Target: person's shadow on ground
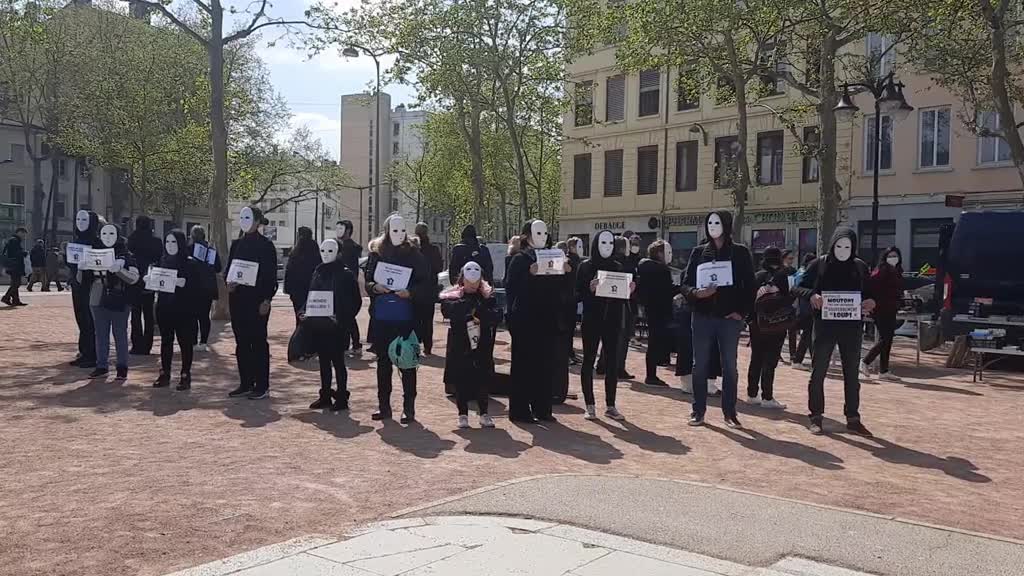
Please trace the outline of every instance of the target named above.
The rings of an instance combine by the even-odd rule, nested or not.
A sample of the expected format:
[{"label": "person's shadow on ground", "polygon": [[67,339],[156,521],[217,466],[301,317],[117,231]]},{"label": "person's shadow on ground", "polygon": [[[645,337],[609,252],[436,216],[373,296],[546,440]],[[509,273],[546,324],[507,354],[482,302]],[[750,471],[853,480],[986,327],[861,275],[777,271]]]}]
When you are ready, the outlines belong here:
[{"label": "person's shadow on ground", "polygon": [[614,460],[623,459],[623,453],[617,448],[596,435],[569,428],[558,422],[544,422],[537,424],[516,424],[521,428],[533,436],[532,445],[595,464],[609,464]]},{"label": "person's shadow on ground", "polygon": [[347,411],[334,412],[327,410],[320,411],[310,411],[291,416],[296,420],[312,425],[319,429],[329,433],[340,439],[350,439],[372,431],[373,427],[365,425],[361,425],[359,421],[353,419]]},{"label": "person's shadow on ground", "polygon": [[634,445],[646,451],[676,455],[684,455],[690,452],[690,448],[674,437],[662,435],[639,427],[627,420],[619,422],[607,422],[603,420],[595,420],[594,423],[609,431],[618,439]]},{"label": "person's shadow on ground", "polygon": [[707,428],[718,433],[748,449],[763,453],[801,461],[811,466],[826,470],[836,471],[844,469],[843,460],[832,453],[799,443],[772,438],[762,433],[749,429],[742,429],[737,432],[724,428],[708,425]]},{"label": "person's shadow on ground", "polygon": [[240,421],[242,428],[253,428],[262,427],[282,419],[281,414],[274,409],[270,398],[252,401],[243,397],[234,400],[223,409],[223,413],[227,418]]},{"label": "person's shadow on ground", "polygon": [[473,428],[469,429],[458,429],[453,433],[469,442],[464,449],[467,453],[493,455],[505,458],[517,458],[524,452],[532,447],[532,445],[513,439],[508,431],[501,428],[486,429]]},{"label": "person's shadow on ground", "polygon": [[378,434],[384,442],[400,450],[419,458],[432,459],[439,457],[441,453],[451,449],[455,446],[455,442],[451,440],[445,440],[432,431],[427,429],[420,423],[416,421],[404,426],[397,423],[393,420],[384,420],[381,428],[377,429]]},{"label": "person's shadow on ground", "polygon": [[830,437],[847,445],[862,449],[879,459],[890,463],[907,465],[922,468],[938,470],[950,476],[974,483],[990,483],[992,479],[978,472],[978,468],[970,461],[963,458],[950,456],[945,458],[905,447],[879,437],[864,438],[843,434],[835,434]]}]

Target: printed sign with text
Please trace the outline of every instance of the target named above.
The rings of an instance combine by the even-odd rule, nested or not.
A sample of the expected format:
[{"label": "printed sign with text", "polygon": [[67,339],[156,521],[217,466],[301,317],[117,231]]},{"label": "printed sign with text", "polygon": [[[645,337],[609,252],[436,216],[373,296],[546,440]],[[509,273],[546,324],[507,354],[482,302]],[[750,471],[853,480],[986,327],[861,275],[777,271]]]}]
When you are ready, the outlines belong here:
[{"label": "printed sign with text", "polygon": [[538,268],[537,275],[564,275],[564,271],[565,253],[558,249],[542,249],[535,251]]},{"label": "printed sign with text", "polygon": [[149,268],[147,275],[147,280],[145,286],[147,290],[170,293],[174,292],[176,288],[177,270],[153,266]]},{"label": "printed sign with text", "polygon": [[821,294],[823,301],[821,316],[823,320],[849,320],[858,321],[862,319],[861,310],[862,298],[860,292],[822,292]]},{"label": "printed sign with text", "polygon": [[597,274],[598,285],[595,294],[600,297],[623,299],[629,299],[630,295],[629,285],[632,281],[632,274],[599,270]]},{"label": "printed sign with text", "polygon": [[718,287],[733,286],[733,273],[731,260],[722,262],[708,262],[697,265],[697,289],[708,288],[712,284]]},{"label": "printed sign with text", "polygon": [[334,316],[334,296],[332,291],[317,291],[316,290],[308,292],[308,297],[306,302],[305,313],[306,317],[329,317]]},{"label": "printed sign with text", "polygon": [[373,281],[380,284],[392,292],[396,292],[407,289],[411,278],[412,268],[382,262],[378,262],[375,268]]},{"label": "printed sign with text", "polygon": [[226,278],[226,282],[249,286],[255,286],[258,275],[259,263],[250,261],[236,259],[232,261]]}]

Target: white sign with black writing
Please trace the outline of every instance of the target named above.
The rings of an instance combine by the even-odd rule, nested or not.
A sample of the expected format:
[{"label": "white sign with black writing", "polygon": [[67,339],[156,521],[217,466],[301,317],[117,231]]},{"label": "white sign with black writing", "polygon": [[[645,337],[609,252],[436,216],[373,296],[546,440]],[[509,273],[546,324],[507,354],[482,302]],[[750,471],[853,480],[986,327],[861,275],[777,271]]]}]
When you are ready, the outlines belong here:
[{"label": "white sign with black writing", "polygon": [[629,299],[630,295],[629,285],[632,281],[632,274],[599,270],[597,273],[597,278],[598,284],[595,292],[596,296],[608,298],[625,299]]},{"label": "white sign with black writing", "polygon": [[84,257],[85,252],[87,248],[87,245],[75,243],[68,243],[66,249],[66,262],[70,265],[79,265]]},{"label": "white sign with black writing", "polygon": [[330,317],[334,316],[334,295],[332,291],[323,291],[313,290],[308,293],[305,309],[305,315],[308,317]]},{"label": "white sign with black writing", "polygon": [[723,261],[721,262],[708,262],[697,265],[697,288],[700,289],[715,285],[716,287],[733,286],[733,273],[731,261]]},{"label": "white sign with black writing", "polygon": [[859,321],[862,317],[861,312],[862,298],[860,292],[821,292],[823,302],[821,316],[823,320],[848,320]]},{"label": "white sign with black writing", "polygon": [[91,248],[86,248],[84,252],[83,258],[80,264],[80,268],[85,270],[102,271],[107,271],[113,265],[114,259],[114,248],[108,248],[99,249]]},{"label": "white sign with black writing", "polygon": [[226,282],[248,286],[255,286],[258,274],[259,267],[259,263],[246,260],[234,259],[231,263],[226,280]]},{"label": "white sign with black writing", "polygon": [[562,250],[556,249],[540,249],[535,251],[538,269],[537,275],[564,275],[564,270],[565,254]]},{"label": "white sign with black writing", "polygon": [[193,249],[192,258],[200,262],[206,262],[208,252],[208,248],[201,244],[197,243],[193,245]]},{"label": "white sign with black writing", "polygon": [[152,291],[171,293],[175,292],[177,277],[177,270],[153,266],[148,269],[145,289]]},{"label": "white sign with black writing", "polygon": [[215,265],[216,261],[217,253],[215,248],[209,247],[206,253],[206,263],[211,266]]},{"label": "white sign with black writing", "polygon": [[481,336],[481,332],[480,325],[471,320],[467,322],[467,332],[471,350],[475,350],[478,348]]},{"label": "white sign with black writing", "polygon": [[395,292],[407,289],[411,278],[412,268],[382,262],[378,262],[375,268],[374,273],[373,280],[390,291]]}]

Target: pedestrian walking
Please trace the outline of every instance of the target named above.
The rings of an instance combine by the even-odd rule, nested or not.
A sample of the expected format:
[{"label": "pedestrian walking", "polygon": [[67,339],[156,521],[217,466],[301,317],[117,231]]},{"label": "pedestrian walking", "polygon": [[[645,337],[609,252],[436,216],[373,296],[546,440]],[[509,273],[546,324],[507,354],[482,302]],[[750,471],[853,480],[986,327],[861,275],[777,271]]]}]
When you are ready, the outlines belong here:
[{"label": "pedestrian walking", "polygon": [[668,265],[672,257],[672,247],[663,240],[657,240],[648,247],[648,257],[641,260],[637,268],[637,302],[642,306],[647,320],[648,334],[647,350],[645,355],[646,373],[644,383],[650,386],[668,387],[667,383],[658,377],[657,368],[669,357],[672,346],[672,336],[669,325],[672,314],[672,299],[679,289],[672,284],[671,272]]},{"label": "pedestrian walking", "polygon": [[299,314],[305,307],[314,271],[322,262],[321,257],[321,247],[317,245],[313,238],[313,232],[309,227],[298,227],[296,243],[291,252],[285,269],[284,290],[291,300],[297,326],[299,322]]},{"label": "pedestrian walking", "polygon": [[23,243],[27,236],[27,230],[19,226],[5,244],[3,251],[3,260],[4,266],[10,278],[10,284],[5,294],[0,300],[9,307],[28,305],[20,299],[19,289],[21,282],[27,271],[25,265],[26,253],[23,247]]},{"label": "pedestrian walking", "polygon": [[190,238],[191,242],[188,248],[189,257],[197,263],[198,282],[201,288],[196,310],[197,332],[198,342],[195,347],[195,351],[204,352],[208,351],[208,342],[211,330],[211,311],[212,303],[219,299],[219,286],[217,276],[222,270],[222,265],[220,254],[207,242],[205,230],[202,226],[194,225],[190,231]]},{"label": "pedestrian walking", "polygon": [[[131,355],[149,355],[152,349],[154,337],[154,305],[156,294],[140,285],[130,290],[131,306]],[[147,275],[150,267],[160,262],[164,249],[163,243],[154,235],[152,219],[145,215],[141,215],[136,218],[135,230],[128,236],[127,247],[132,254],[142,276]],[[183,243],[180,248],[183,253],[185,248]]]},{"label": "pedestrian walking", "polygon": [[43,292],[50,292],[50,282],[55,282],[58,292],[65,290],[59,276],[62,259],[61,249],[54,247],[46,251],[45,262],[45,282],[42,289]]},{"label": "pedestrian walking", "polygon": [[46,257],[46,252],[44,240],[40,238],[34,244],[29,253],[29,258],[31,265],[31,273],[29,276],[26,288],[27,292],[32,292],[33,285],[38,282],[45,288],[48,286],[45,263]]},{"label": "pedestrian walking", "polygon": [[891,247],[882,253],[877,266],[871,274],[869,281],[869,289],[875,300],[876,306],[872,314],[874,321],[876,334],[875,343],[865,356],[861,365],[861,373],[865,376],[870,375],[870,367],[877,358],[879,362],[878,380],[893,381],[897,379],[890,370],[890,357],[903,290],[903,272],[901,251],[896,247]]},{"label": "pedestrian walking", "polygon": [[754,276],[757,287],[754,311],[750,319],[751,358],[748,370],[746,403],[773,409],[786,409],[785,405],[774,399],[774,385],[775,371],[781,356],[782,347],[790,327],[796,324],[796,311],[793,306],[793,297],[790,293],[789,271],[783,264],[781,251],[775,247],[769,247],[763,252],[762,269]]},{"label": "pedestrian walking", "polygon": [[96,353],[96,367],[89,375],[90,379],[104,377],[109,373],[109,351],[111,335],[114,339],[116,351],[116,377],[120,380],[126,379],[128,374],[128,327],[132,286],[137,283],[140,277],[134,258],[128,249],[124,238],[120,236],[117,226],[107,223],[100,230],[98,248],[113,249],[114,260],[111,266],[106,270],[95,272],[96,276],[90,287],[89,302],[95,327]]},{"label": "pedestrian walking", "polygon": [[[177,390],[182,391],[191,389],[191,372],[197,328],[197,319],[202,303],[206,300],[200,280],[201,266],[205,266],[205,262],[199,262],[191,258],[187,250],[187,240],[183,231],[174,228],[165,236],[161,259],[153,264],[162,268],[176,270],[176,282],[173,292],[159,292],[157,296],[156,315],[160,330],[161,344],[160,348],[161,370],[152,387],[158,388],[170,386],[174,341],[177,340],[181,358],[181,366]],[[148,275],[142,279],[148,284]]]}]

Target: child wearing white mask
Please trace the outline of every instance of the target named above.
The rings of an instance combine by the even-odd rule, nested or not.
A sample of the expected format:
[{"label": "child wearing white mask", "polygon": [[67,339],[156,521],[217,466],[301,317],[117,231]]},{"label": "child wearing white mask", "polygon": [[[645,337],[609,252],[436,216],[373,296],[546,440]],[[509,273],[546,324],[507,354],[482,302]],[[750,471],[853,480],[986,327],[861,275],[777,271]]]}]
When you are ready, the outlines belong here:
[{"label": "child wearing white mask", "polygon": [[129,294],[129,287],[139,281],[139,273],[134,260],[116,226],[107,223],[100,230],[97,248],[112,250],[114,260],[108,269],[94,272],[96,279],[91,283],[89,299],[94,323],[97,356],[95,370],[90,374],[90,378],[105,377],[109,371],[109,350],[111,334],[113,334],[116,348],[116,377],[122,380],[127,378],[128,368],[128,324],[130,307]]},{"label": "child wearing white mask", "polygon": [[[842,364],[845,399],[844,409],[848,431],[865,436],[872,435],[862,423],[859,411],[860,395],[859,366],[863,331],[860,316],[851,314],[847,319],[822,319],[822,311],[825,306],[824,294],[828,294],[833,302],[836,295],[860,301],[860,307],[865,314],[871,313],[875,307],[868,280],[868,266],[856,256],[857,234],[849,228],[838,228],[833,236],[829,252],[809,265],[799,285],[793,289],[793,295],[809,300],[815,312],[812,369],[809,385],[809,430],[816,435],[823,433],[823,418],[825,405],[824,382],[833,352],[838,345]],[[843,308],[842,315],[849,314],[849,310]]]},{"label": "child wearing white mask", "polygon": [[[156,267],[175,270],[177,278],[173,292],[158,292],[156,313],[161,339],[161,372],[152,387],[159,388],[170,386],[174,344],[176,338],[181,356],[180,378],[176,389],[180,391],[189,390],[191,386],[191,369],[197,330],[197,318],[203,298],[199,276],[199,263],[189,258],[186,237],[180,229],[173,229],[165,236],[162,255]],[[148,274],[142,278],[148,284]]]}]

